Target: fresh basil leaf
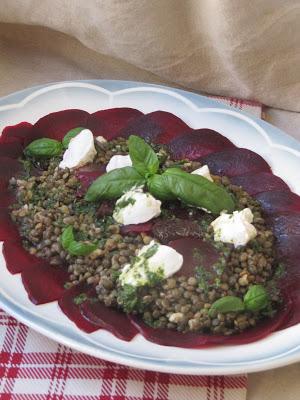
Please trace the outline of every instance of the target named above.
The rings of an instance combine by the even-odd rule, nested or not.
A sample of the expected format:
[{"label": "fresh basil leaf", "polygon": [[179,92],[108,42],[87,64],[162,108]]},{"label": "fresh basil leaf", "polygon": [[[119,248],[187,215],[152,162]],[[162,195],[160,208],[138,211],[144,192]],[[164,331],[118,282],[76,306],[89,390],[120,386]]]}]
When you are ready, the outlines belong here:
[{"label": "fresh basil leaf", "polygon": [[72,241],[69,245],[67,249],[67,250],[71,255],[78,256],[85,256],[97,249],[97,245],[95,244],[91,244],[82,242]]},{"label": "fresh basil leaf", "polygon": [[146,143],[143,139],[139,137],[134,135],[130,135],[128,141],[129,154],[132,161],[133,167],[143,176],[155,174],[159,168],[159,160],[156,154],[150,145]]},{"label": "fresh basil leaf", "polygon": [[252,311],[257,311],[261,310],[265,308],[269,305],[269,296],[265,288],[261,285],[252,285],[248,290],[244,297],[244,301],[246,309]]},{"label": "fresh basil leaf", "polygon": [[235,205],[233,198],[224,188],[199,175],[191,174],[184,171],[178,168],[169,168],[162,174],[166,186],[165,190],[169,191],[180,200],[189,205],[206,209],[214,214],[220,214],[221,211],[225,210],[230,213],[234,211]]},{"label": "fresh basil leaf", "polygon": [[217,313],[221,313],[236,312],[243,311],[245,308],[243,301],[239,298],[234,296],[226,296],[219,299],[214,302],[209,310],[209,316],[213,316]]},{"label": "fresh basil leaf", "polygon": [[52,157],[60,155],[62,151],[62,146],[61,142],[58,141],[53,139],[46,138],[43,138],[32,141],[24,150],[24,155],[29,156],[36,158],[43,158],[43,159]]},{"label": "fresh basil leaf", "polygon": [[145,184],[145,179],[132,167],[125,167],[123,168],[115,169],[101,176],[95,180],[89,188],[85,196],[85,201],[96,201],[102,199],[115,199],[121,197],[123,193],[129,190],[135,186],[141,186]]},{"label": "fresh basil leaf", "polygon": [[176,196],[169,190],[168,191],[167,181],[166,183],[163,175],[161,175],[156,174],[148,178],[147,183],[148,189],[151,194],[156,198],[165,201],[171,200],[175,200]]},{"label": "fresh basil leaf", "polygon": [[67,250],[69,246],[75,239],[73,231],[73,227],[70,225],[64,229],[60,237],[60,241],[62,246],[65,250]]},{"label": "fresh basil leaf", "polygon": [[64,137],[62,141],[62,144],[65,149],[68,148],[69,144],[71,140],[72,139],[78,135],[81,131],[85,129],[86,128],[80,127],[76,127],[67,132],[67,133]]}]

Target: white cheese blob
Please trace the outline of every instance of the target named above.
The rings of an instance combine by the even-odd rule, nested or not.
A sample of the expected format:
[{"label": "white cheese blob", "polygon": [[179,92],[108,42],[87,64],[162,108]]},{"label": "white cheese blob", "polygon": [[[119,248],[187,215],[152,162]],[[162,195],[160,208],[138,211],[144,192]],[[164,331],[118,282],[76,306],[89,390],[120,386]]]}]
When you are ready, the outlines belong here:
[{"label": "white cheese blob", "polygon": [[141,247],[133,264],[126,264],[123,269],[119,278],[121,285],[142,286],[146,284],[153,284],[157,281],[167,278],[176,273],[181,267],[183,263],[183,256],[171,247],[154,242],[156,241],[151,241],[148,245]]},{"label": "white cheese blob", "polygon": [[84,129],[78,134],[70,140],[68,147],[63,156],[63,160],[60,162],[59,167],[63,169],[66,168],[72,169],[73,168],[77,168],[85,165],[93,161],[94,158],[97,153],[95,149],[94,142],[94,138],[92,132],[88,129]]},{"label": "white cheese blob", "polygon": [[107,165],[106,167],[106,171],[109,172],[116,169],[125,167],[130,166],[132,166],[132,162],[130,156],[128,155],[114,155],[110,160]]},{"label": "white cheese blob", "polygon": [[108,141],[102,136],[98,136],[94,139],[99,143],[105,143]]},{"label": "white cheese blob", "polygon": [[157,200],[149,193],[144,193],[142,188],[132,188],[117,200],[114,212],[113,217],[118,223],[126,225],[133,224],[137,224],[141,223],[146,222],[160,215],[161,211],[161,201]]},{"label": "white cheese blob", "polygon": [[210,174],[210,173],[209,169],[207,165],[205,165],[197,169],[190,173],[202,176],[212,182],[213,182],[213,180]]},{"label": "white cheese blob", "polygon": [[253,216],[252,211],[248,208],[246,208],[241,211],[235,211],[231,214],[221,213],[221,215],[211,223],[214,231],[214,241],[221,241],[225,243],[232,243],[235,247],[242,246],[246,245],[249,241],[256,237],[257,233],[256,228],[252,224],[253,220]]}]

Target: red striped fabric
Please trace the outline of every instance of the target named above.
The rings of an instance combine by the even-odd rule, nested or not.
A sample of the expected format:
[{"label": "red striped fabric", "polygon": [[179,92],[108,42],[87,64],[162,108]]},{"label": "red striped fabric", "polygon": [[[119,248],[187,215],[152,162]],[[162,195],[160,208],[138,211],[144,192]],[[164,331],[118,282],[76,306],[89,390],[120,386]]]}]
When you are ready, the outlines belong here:
[{"label": "red striped fabric", "polygon": [[[199,376],[175,375],[134,369],[95,358],[75,351],[65,346],[55,342],[39,334],[7,315],[4,311],[0,310],[0,400],[185,400],[246,400],[247,375],[233,376]],[[261,107],[259,103],[217,96],[210,96],[216,100],[238,109],[251,113],[257,117],[261,117]]]}]

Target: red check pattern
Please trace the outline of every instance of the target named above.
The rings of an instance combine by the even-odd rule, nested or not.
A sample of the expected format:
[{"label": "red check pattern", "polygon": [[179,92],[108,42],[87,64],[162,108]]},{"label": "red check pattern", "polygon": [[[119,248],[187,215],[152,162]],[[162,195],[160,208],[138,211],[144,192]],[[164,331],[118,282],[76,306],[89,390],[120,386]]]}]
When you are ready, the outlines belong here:
[{"label": "red check pattern", "polygon": [[[247,375],[233,376],[199,376],[177,375],[139,370],[101,360],[75,351],[65,346],[55,342],[39,334],[7,315],[4,311],[0,310],[0,400],[185,400],[246,400]],[[257,103],[235,99],[212,96],[216,100],[259,117],[261,116],[261,105]]]}]

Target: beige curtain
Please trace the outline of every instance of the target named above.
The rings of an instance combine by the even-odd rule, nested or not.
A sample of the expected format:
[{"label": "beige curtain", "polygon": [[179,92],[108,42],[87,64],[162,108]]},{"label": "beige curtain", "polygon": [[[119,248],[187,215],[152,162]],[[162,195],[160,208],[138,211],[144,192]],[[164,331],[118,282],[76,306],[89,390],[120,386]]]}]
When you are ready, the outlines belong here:
[{"label": "beige curtain", "polygon": [[[300,111],[300,0],[93,0],[0,0],[0,74],[1,78],[0,95],[31,85],[51,81],[69,79],[104,78],[131,79],[165,83],[190,89],[204,93],[227,95],[257,100],[270,107],[296,113]],[[282,119],[290,118],[290,124],[297,125],[298,114],[280,113]],[[278,112],[271,109],[270,116],[276,119]]]}]

